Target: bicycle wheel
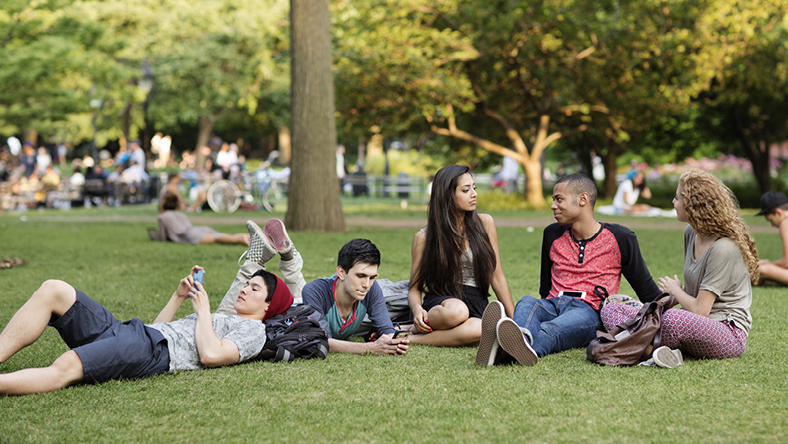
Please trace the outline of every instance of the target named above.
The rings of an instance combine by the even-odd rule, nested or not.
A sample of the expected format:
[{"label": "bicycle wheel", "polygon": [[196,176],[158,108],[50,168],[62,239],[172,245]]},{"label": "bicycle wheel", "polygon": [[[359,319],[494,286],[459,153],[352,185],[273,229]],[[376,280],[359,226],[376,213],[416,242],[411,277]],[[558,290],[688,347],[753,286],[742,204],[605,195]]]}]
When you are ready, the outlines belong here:
[{"label": "bicycle wheel", "polygon": [[233,212],[238,209],[242,201],[242,194],[238,186],[231,182],[226,180],[220,180],[213,183],[209,188],[207,194],[207,199],[210,207],[216,212]]},{"label": "bicycle wheel", "polygon": [[263,194],[262,199],[263,206],[268,212],[279,211],[284,211],[288,202],[288,186],[286,182],[272,181]]}]

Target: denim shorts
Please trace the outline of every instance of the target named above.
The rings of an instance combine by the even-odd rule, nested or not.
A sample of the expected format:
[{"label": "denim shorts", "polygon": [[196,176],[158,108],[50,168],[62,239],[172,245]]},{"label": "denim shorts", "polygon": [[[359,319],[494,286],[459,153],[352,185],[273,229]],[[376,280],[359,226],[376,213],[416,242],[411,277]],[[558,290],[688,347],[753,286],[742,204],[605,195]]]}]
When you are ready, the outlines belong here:
[{"label": "denim shorts", "polygon": [[166,340],[160,332],[146,326],[137,318],[121,323],[108,310],[81,291],[76,290],[76,301],[62,317],[53,316],[48,324],[56,329],[69,348],[76,352],[82,362],[84,372],[82,383],[94,383],[123,378],[135,379],[165,373],[169,370],[169,354]]}]

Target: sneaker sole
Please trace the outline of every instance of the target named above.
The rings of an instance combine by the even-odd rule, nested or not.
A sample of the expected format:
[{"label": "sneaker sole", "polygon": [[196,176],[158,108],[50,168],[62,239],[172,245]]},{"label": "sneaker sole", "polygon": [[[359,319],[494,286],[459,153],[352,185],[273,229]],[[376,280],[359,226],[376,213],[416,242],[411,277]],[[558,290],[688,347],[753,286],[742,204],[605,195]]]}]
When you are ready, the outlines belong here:
[{"label": "sneaker sole", "polygon": [[516,359],[522,366],[534,366],[538,361],[538,357],[536,353],[528,343],[520,327],[512,319],[504,318],[498,322],[496,329],[498,340],[503,350]]},{"label": "sneaker sole", "polygon": [[289,237],[282,221],[278,219],[271,219],[266,222],[262,231],[267,235],[271,242],[274,249],[278,252],[285,250],[292,244],[292,242]]},{"label": "sneaker sole", "polygon": [[652,356],[656,365],[663,368],[673,368],[683,363],[683,357],[678,350],[672,350],[666,346],[662,346],[655,350]]},{"label": "sneaker sole", "polygon": [[505,316],[505,311],[502,303],[498,301],[493,301],[488,304],[482,316],[482,331],[475,363],[480,366],[493,366],[499,347],[496,330],[497,322]]},{"label": "sneaker sole", "polygon": [[[249,232],[250,240],[250,245],[245,255],[246,259],[255,262],[259,262],[263,257],[262,252],[273,248],[269,244],[265,233],[257,224],[250,220],[248,220],[246,224],[247,230]],[[260,252],[258,257],[255,255],[250,256],[250,251]]]}]

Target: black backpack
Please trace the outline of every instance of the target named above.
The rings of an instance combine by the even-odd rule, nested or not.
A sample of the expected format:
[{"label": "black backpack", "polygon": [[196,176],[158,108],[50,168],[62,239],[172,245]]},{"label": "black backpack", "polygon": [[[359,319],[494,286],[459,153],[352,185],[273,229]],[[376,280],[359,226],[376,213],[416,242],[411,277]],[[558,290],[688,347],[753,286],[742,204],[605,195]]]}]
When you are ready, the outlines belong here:
[{"label": "black backpack", "polygon": [[290,362],[297,358],[306,359],[317,358],[326,359],[328,352],[328,338],[326,332],[319,322],[323,316],[312,307],[308,305],[298,305],[289,308],[286,312],[270,318],[265,322],[267,340],[258,358],[275,362],[283,361]]}]

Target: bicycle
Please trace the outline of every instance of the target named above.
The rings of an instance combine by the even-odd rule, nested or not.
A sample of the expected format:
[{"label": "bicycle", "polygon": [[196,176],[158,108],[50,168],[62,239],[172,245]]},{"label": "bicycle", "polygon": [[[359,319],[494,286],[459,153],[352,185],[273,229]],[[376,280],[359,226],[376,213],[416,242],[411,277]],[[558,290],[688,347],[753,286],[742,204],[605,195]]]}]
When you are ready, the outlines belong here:
[{"label": "bicycle", "polygon": [[240,206],[246,195],[236,184],[228,180],[223,179],[212,183],[207,192],[207,200],[211,209],[216,212],[235,212]]},{"label": "bicycle", "polygon": [[261,202],[263,207],[269,212],[273,212],[275,208],[286,206],[288,199],[288,184],[290,171],[288,167],[281,171],[275,171],[270,169],[260,170],[256,173],[258,184],[258,189],[261,196]]},{"label": "bicycle", "polygon": [[209,206],[216,212],[234,212],[244,203],[251,204],[255,202],[255,197],[250,190],[256,189],[261,201],[261,206],[270,212],[287,205],[289,169],[285,169],[281,172],[261,170],[256,173],[256,182],[253,177],[245,176],[244,181],[246,185],[243,190],[235,183],[229,180],[218,180],[211,185],[206,193]]}]

